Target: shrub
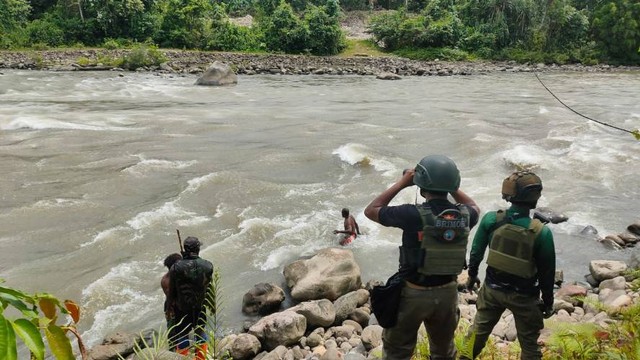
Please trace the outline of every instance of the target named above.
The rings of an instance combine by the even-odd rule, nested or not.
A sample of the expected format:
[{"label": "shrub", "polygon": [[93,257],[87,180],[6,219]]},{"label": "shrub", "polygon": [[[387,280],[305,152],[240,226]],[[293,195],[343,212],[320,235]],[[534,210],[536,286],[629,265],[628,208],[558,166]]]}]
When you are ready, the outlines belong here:
[{"label": "shrub", "polygon": [[116,40],[108,38],[109,39],[106,39],[102,46],[104,48],[110,50],[112,50],[120,48],[120,45]]},{"label": "shrub", "polygon": [[255,51],[260,49],[261,42],[259,36],[256,32],[249,28],[235,25],[229,22],[216,25],[213,25],[211,30],[207,35],[205,49],[209,50],[228,51]]},{"label": "shrub", "polygon": [[47,20],[43,20],[37,19],[28,24],[26,30],[31,44],[43,44],[56,47],[64,44],[64,35],[63,30],[59,28],[56,24]]},{"label": "shrub", "polygon": [[420,17],[414,17],[413,23],[411,22],[407,22],[410,18],[405,11],[390,11],[392,12],[383,13],[372,17],[370,21],[368,30],[369,30],[378,44],[385,49],[392,51],[402,47],[406,44],[406,40],[403,42],[400,29],[403,27],[407,28],[409,25],[414,24],[413,28],[420,30],[419,24],[424,20]]},{"label": "shrub", "polygon": [[123,58],[123,67],[129,70],[134,70],[141,67],[157,66],[166,61],[166,57],[164,55],[155,45],[141,44],[133,49],[126,55]]},{"label": "shrub", "polygon": [[264,38],[267,48],[272,51],[290,53],[301,53],[306,50],[305,45],[309,38],[309,32],[304,23],[297,17],[292,8],[288,3],[282,1],[278,7],[274,11],[272,15],[260,20],[264,33]]},{"label": "shrub", "polygon": [[[32,359],[43,360],[45,355],[45,345],[42,338],[46,338],[50,350],[56,359],[75,359],[70,340],[66,335],[67,330],[77,337],[82,359],[86,358],[85,348],[76,326],[80,318],[80,308],[75,302],[68,300],[62,302],[52,295],[45,293],[30,294],[11,288],[0,286],[0,358],[8,360],[17,360],[16,346],[18,337],[30,351]],[[19,318],[7,318],[4,312],[10,305],[17,311]],[[69,323],[65,325],[58,325],[59,315],[69,315],[70,319]]]},{"label": "shrub", "polygon": [[344,35],[342,31],[338,20],[339,10],[336,0],[331,0],[326,7],[311,6],[308,10],[305,16],[305,21],[312,36],[309,37],[309,50],[312,54],[319,55],[334,55],[339,53],[346,47]]}]

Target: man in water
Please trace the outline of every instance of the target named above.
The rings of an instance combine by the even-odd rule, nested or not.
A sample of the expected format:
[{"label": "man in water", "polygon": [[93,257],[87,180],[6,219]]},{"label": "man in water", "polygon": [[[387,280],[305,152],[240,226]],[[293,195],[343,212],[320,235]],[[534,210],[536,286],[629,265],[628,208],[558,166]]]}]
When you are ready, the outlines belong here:
[{"label": "man in water", "polygon": [[[170,280],[169,271],[168,271],[161,277],[161,287],[165,295],[164,310],[165,316],[167,323],[167,329],[170,329],[175,323],[175,304],[169,302]],[[177,261],[182,259],[182,255],[178,253],[174,253],[164,258],[164,265],[168,270],[172,269],[171,268]]]},{"label": "man in water", "polygon": [[529,171],[520,171],[512,174],[502,182],[502,197],[512,204],[508,209],[488,212],[482,219],[472,244],[469,263],[467,289],[471,291],[477,281],[478,269],[488,246],[487,266],[484,284],[479,290],[477,302],[477,312],[467,340],[473,339],[472,354],[465,354],[461,359],[476,358],[484,347],[490,334],[506,309],[513,313],[523,360],[538,360],[543,357],[537,341],[544,326],[543,319],[549,317],[553,314],[555,266],[555,253],[553,236],[549,228],[537,219],[531,219],[530,213],[536,206],[542,190],[541,178]]},{"label": "man in water", "polygon": [[[477,223],[479,210],[474,200],[458,188],[462,179],[456,164],[448,157],[441,155],[430,155],[422,159],[415,168],[406,170],[400,180],[376,197],[365,209],[364,213],[368,218],[385,226],[403,229],[400,251],[398,276],[403,280],[398,308],[396,325],[383,329],[383,359],[410,360],[416,346],[418,329],[424,323],[429,339],[430,359],[453,360],[456,355],[454,333],[459,320],[457,276],[464,269],[469,231]],[[416,184],[426,201],[421,204],[388,205],[401,190]],[[449,202],[449,194],[457,203]]]},{"label": "man in water", "polygon": [[349,208],[342,208],[342,216],[344,219],[344,230],[334,230],[334,234],[339,234],[337,233],[345,234],[343,238],[340,242],[340,245],[346,245],[350,243],[360,234],[359,227],[353,216],[349,212]]},{"label": "man in water", "polygon": [[199,257],[201,242],[195,237],[187,237],[184,242],[183,259],[176,262],[169,271],[170,282],[169,301],[175,303],[175,320],[177,325],[172,328],[169,334],[171,345],[179,354],[188,355],[190,346],[189,333],[194,330],[196,347],[196,360],[206,360],[207,347],[206,320],[206,307],[214,306],[206,301],[208,290],[212,281],[213,269],[212,263]]}]

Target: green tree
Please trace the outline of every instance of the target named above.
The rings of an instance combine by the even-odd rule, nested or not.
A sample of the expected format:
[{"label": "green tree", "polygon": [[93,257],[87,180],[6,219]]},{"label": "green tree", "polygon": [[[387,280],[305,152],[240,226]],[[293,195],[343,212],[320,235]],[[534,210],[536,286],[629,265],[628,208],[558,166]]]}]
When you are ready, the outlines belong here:
[{"label": "green tree", "polygon": [[640,3],[636,0],[616,0],[607,2],[596,9],[593,15],[593,32],[597,42],[606,52],[612,59],[625,62],[636,63],[640,63],[640,57],[637,50],[640,45]]},{"label": "green tree", "polygon": [[541,42],[538,49],[549,51],[577,48],[582,46],[587,42],[589,29],[589,24],[588,17],[582,12],[570,5],[570,1],[566,0],[555,0],[544,11],[544,15],[540,25],[540,31],[537,33],[542,36],[537,40]]},{"label": "green tree", "polygon": [[228,51],[243,51],[258,50],[260,47],[260,41],[259,34],[251,28],[235,25],[230,21],[224,4],[214,4],[211,19],[212,19],[210,31],[207,36],[205,49],[209,50]]},{"label": "green tree", "polygon": [[105,37],[130,37],[136,32],[131,29],[135,29],[145,10],[145,3],[141,0],[87,0],[85,3],[90,14],[95,18],[97,23],[103,32]]},{"label": "green tree", "polygon": [[0,0],[0,36],[2,36],[4,32],[8,32],[18,27],[22,26],[26,23],[32,9],[29,2],[26,0]]},{"label": "green tree", "polygon": [[336,0],[329,0],[326,6],[309,6],[305,15],[305,21],[307,24],[310,34],[308,47],[311,53],[317,55],[334,55],[342,51],[345,47],[344,35],[341,29],[339,20],[340,12],[340,8]]},{"label": "green tree", "polygon": [[212,7],[211,3],[207,0],[169,0],[166,7],[162,24],[162,29],[159,43],[166,47],[189,48],[203,48],[208,30],[208,22],[211,15]]},{"label": "green tree", "polygon": [[533,37],[533,25],[535,24],[538,7],[537,6],[538,0],[467,0],[461,8],[461,15],[464,20],[466,25],[472,28],[481,28],[485,31],[491,32],[495,37],[497,47],[502,48],[522,44],[530,44]]},{"label": "green tree", "polygon": [[290,4],[282,0],[271,16],[261,20],[263,29],[265,42],[268,50],[287,53],[302,53],[307,49],[307,45],[309,38],[309,31],[302,20],[295,14]]}]

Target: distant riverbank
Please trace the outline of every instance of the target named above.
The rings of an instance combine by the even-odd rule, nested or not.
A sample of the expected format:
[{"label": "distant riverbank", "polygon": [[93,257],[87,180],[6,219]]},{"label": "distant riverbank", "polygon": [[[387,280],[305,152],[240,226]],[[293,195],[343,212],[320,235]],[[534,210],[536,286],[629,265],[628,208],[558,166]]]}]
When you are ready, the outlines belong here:
[{"label": "distant riverbank", "polygon": [[[136,71],[148,71],[183,74],[193,74],[203,72],[213,61],[221,61],[233,67],[237,73],[242,75],[265,74],[304,75],[308,74],[351,75],[374,75],[387,72],[405,76],[436,76],[473,75],[497,72],[530,72],[565,71],[600,72],[640,71],[640,67],[603,65],[585,66],[579,64],[567,65],[521,64],[514,62],[494,62],[482,61],[472,62],[418,61],[393,56],[383,57],[360,56],[346,57],[324,57],[299,55],[247,54],[233,53],[168,50],[160,50],[167,58],[166,62],[157,66],[140,68]],[[22,69],[64,71],[103,70],[123,70],[116,67],[100,63],[100,59],[110,59],[122,57],[129,50],[85,49],[48,50],[0,51],[0,69]]]}]

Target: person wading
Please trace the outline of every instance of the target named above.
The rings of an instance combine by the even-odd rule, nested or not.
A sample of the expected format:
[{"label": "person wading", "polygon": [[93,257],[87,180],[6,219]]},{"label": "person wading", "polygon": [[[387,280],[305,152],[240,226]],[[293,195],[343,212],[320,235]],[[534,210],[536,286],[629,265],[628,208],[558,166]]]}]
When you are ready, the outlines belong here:
[{"label": "person wading", "polygon": [[[456,355],[453,339],[459,318],[457,285],[456,278],[465,265],[466,248],[469,231],[477,222],[479,209],[474,200],[459,189],[461,178],[456,164],[448,157],[441,155],[430,155],[422,159],[415,168],[406,170],[401,179],[373,200],[365,209],[365,214],[368,218],[385,226],[397,227],[403,230],[398,273],[404,282],[400,297],[396,324],[383,330],[383,358],[388,359],[410,359],[415,349],[419,327],[424,323],[429,339],[430,359],[454,359]],[[420,194],[427,200],[420,205],[408,204],[396,206],[387,206],[401,190],[416,184],[420,189]],[[449,193],[458,204],[451,203],[448,199]]]},{"label": "person wading", "polygon": [[175,320],[177,324],[169,331],[169,338],[172,346],[179,354],[188,355],[190,346],[189,333],[194,330],[196,347],[196,360],[206,360],[207,344],[207,335],[205,330],[206,322],[206,311],[205,306],[214,306],[205,301],[208,289],[212,280],[213,270],[212,263],[199,257],[201,242],[195,237],[187,237],[184,242],[183,259],[176,262],[169,271],[170,283],[169,301],[175,303]]},{"label": "person wading", "polygon": [[553,315],[553,292],[555,269],[555,253],[553,236],[549,228],[536,219],[530,217],[530,211],[535,208],[541,195],[542,187],[541,179],[532,172],[520,171],[512,174],[502,182],[502,198],[512,203],[510,209],[489,212],[483,217],[474,238],[470,252],[468,290],[472,290],[477,280],[479,266],[489,246],[485,283],[479,290],[477,304],[477,312],[473,324],[467,337],[467,341],[473,341],[473,354],[466,355],[460,359],[476,358],[483,349],[493,328],[500,319],[506,308],[513,313],[523,360],[542,359],[542,354],[537,341],[544,324],[543,319]]},{"label": "person wading", "polygon": [[[170,275],[168,270],[162,277],[160,284],[163,291],[165,295],[164,308],[165,317],[167,322],[167,329],[171,329],[171,327],[175,325],[175,303],[169,303],[170,281]],[[182,259],[182,255],[178,253],[175,253],[168,256],[164,259],[164,266],[169,270],[177,261]]]},{"label": "person wading", "polygon": [[360,233],[359,227],[353,216],[349,212],[349,208],[343,208],[341,213],[344,220],[344,230],[334,230],[334,234],[339,234],[337,233],[345,234],[343,238],[340,242],[340,245],[346,245],[352,242]]}]

